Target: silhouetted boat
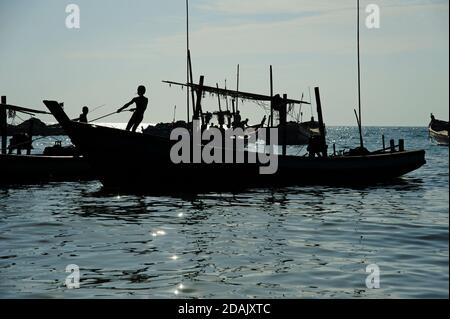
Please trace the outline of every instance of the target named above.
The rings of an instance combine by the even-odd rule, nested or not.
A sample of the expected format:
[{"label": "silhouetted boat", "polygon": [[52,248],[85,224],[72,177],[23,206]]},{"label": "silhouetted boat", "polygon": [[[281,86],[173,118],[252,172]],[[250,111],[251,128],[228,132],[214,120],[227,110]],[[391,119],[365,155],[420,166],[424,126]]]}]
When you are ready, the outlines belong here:
[{"label": "silhouetted boat", "polygon": [[93,175],[89,164],[83,157],[73,156],[56,156],[34,155],[20,155],[0,154],[0,166],[2,169],[2,173],[0,177],[0,184],[38,183],[52,181],[72,181],[88,179],[92,179]]},{"label": "silhouetted boat", "polygon": [[40,120],[36,118],[31,118],[17,125],[8,125],[7,130],[10,136],[18,134],[24,134],[29,132],[31,126],[33,133],[33,135],[38,136],[58,136],[65,135],[64,130],[58,125],[48,125]]},{"label": "silhouetted boat", "polygon": [[[179,191],[210,190],[225,188],[237,189],[243,187],[270,186],[296,184],[369,184],[393,179],[415,170],[425,164],[425,154],[424,150],[414,151],[382,151],[360,155],[356,152],[349,155],[341,155],[317,157],[307,157],[278,155],[278,171],[272,175],[261,175],[259,171],[261,163],[229,164],[173,164],[170,158],[170,151],[175,142],[163,137],[148,134],[134,133],[117,129],[75,122],[71,121],[56,101],[44,101],[45,104],[70,137],[72,141],[90,163],[98,177],[106,188],[145,191]],[[247,159],[251,152],[243,151]]]},{"label": "silhouetted boat", "polygon": [[430,137],[434,139],[438,145],[449,145],[449,137],[448,133],[449,127],[449,122],[439,120],[435,119],[434,115],[432,113],[431,116],[431,121],[428,128]]},{"label": "silhouetted boat", "polygon": [[[21,112],[30,115],[34,115],[34,113],[45,114],[49,113],[27,108],[6,104],[6,98],[2,96],[2,102],[0,105],[0,129],[2,138],[0,160],[0,165],[2,172],[0,175],[0,185],[10,184],[37,183],[52,181],[64,181],[86,179],[92,179],[93,174],[89,164],[77,151],[74,147],[64,147],[57,143],[54,146],[48,147],[44,150],[44,154],[36,155],[31,155],[33,140],[33,133],[38,132],[42,134],[47,131],[47,126],[37,119],[31,119],[27,121],[22,125],[16,126],[17,130],[9,131],[10,127],[7,126],[6,117],[7,111]],[[8,146],[7,144],[8,135],[13,135]],[[21,155],[24,150],[27,155]],[[12,155],[15,150],[17,155]],[[61,127],[57,130],[61,131]]]}]

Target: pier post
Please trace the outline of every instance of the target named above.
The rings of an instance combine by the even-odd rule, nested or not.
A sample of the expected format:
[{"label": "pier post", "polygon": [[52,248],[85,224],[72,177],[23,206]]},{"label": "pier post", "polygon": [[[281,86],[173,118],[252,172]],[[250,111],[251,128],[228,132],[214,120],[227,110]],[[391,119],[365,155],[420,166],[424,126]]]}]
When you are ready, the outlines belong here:
[{"label": "pier post", "polygon": [[1,144],[1,150],[2,154],[6,154],[7,152],[7,111],[6,106],[5,106],[7,102],[6,100],[6,96],[1,96],[1,100],[0,111],[0,128],[2,141]]},{"label": "pier post", "polygon": [[395,152],[395,143],[394,139],[391,139],[390,142],[390,148],[391,152]]},{"label": "pier post", "polygon": [[320,92],[319,87],[315,87],[315,93],[317,109],[319,124],[320,136],[320,140],[322,155],[323,157],[327,157],[327,153],[326,136],[325,127],[323,119],[322,109],[320,96]]},{"label": "pier post", "polygon": [[386,149],[385,142],[385,136],[383,133],[382,138],[383,153]]},{"label": "pier post", "polygon": [[399,151],[402,152],[405,150],[404,143],[404,139],[400,139],[399,142]]}]

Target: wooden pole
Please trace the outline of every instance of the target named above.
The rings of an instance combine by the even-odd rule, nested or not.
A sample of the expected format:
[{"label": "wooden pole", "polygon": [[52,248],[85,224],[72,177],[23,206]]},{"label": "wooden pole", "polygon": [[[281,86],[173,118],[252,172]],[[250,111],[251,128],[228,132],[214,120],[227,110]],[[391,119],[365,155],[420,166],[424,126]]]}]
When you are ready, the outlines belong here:
[{"label": "wooden pole", "polygon": [[202,75],[200,76],[199,87],[197,91],[197,98],[195,110],[194,117],[195,120],[199,120],[201,117],[202,110],[201,106],[201,102],[203,94],[204,76]]},{"label": "wooden pole", "polygon": [[280,109],[280,125],[282,126],[283,134],[282,132],[283,137],[282,148],[282,152],[283,156],[287,156],[287,106],[288,108],[287,101],[287,94],[283,94],[283,104]]},{"label": "wooden pole", "polygon": [[390,150],[392,153],[395,152],[395,143],[394,139],[391,139],[390,142]]},{"label": "wooden pole", "polygon": [[[189,0],[186,0],[186,23],[187,51],[187,71],[186,69],[187,74],[186,75],[188,85],[190,82],[190,71],[191,67],[190,62],[190,55],[189,34]],[[190,90],[189,86],[187,86],[187,123],[189,123],[190,119],[190,98],[189,96]],[[194,108],[194,103],[193,106]]]},{"label": "wooden pole", "polygon": [[[189,84],[193,83],[193,77],[192,62],[190,52],[190,50],[188,50],[188,64],[189,70],[190,80],[188,80],[188,84]],[[195,100],[194,89],[191,89],[192,105],[194,115],[195,113]],[[188,119],[188,124],[190,120],[191,119]]]},{"label": "wooden pole", "polygon": [[[226,107],[227,111],[229,111],[228,96],[225,96],[226,103]],[[227,90],[227,81],[225,78],[225,90]]]},{"label": "wooden pole", "polygon": [[359,113],[358,117],[359,125],[360,145],[362,149],[364,145],[364,144],[362,132],[362,126],[361,105],[361,78],[360,57],[360,0],[357,0],[357,44],[358,66],[358,103]]},{"label": "wooden pole", "polygon": [[320,97],[320,91],[318,87],[315,87],[315,92],[317,109],[319,125],[320,134],[321,138],[321,144],[322,152],[324,157],[327,157],[326,142],[326,136],[325,127],[323,119],[322,109]]},{"label": "wooden pole", "polygon": [[[221,106],[220,95],[217,93],[218,100],[219,112],[222,112]],[[219,86],[217,82],[216,85],[217,89],[219,89]]]},{"label": "wooden pole", "polygon": [[[273,73],[272,64],[270,67],[270,94],[272,100],[273,98]],[[273,117],[274,119],[274,114],[273,103],[271,99],[270,110],[270,115],[271,119],[270,126],[272,127],[274,126],[274,122]]]},{"label": "wooden pole", "polygon": [[[0,107],[0,128],[2,141],[1,144],[1,148],[2,154],[6,154],[7,152],[7,113],[6,106],[2,105]],[[7,103],[6,98],[6,96],[1,96],[1,104],[5,104]]]},{"label": "wooden pole", "polygon": [[[240,70],[240,66],[238,63],[237,68],[237,94],[239,91],[239,86]],[[239,99],[240,98],[236,97],[236,111],[240,110],[239,109]]]}]

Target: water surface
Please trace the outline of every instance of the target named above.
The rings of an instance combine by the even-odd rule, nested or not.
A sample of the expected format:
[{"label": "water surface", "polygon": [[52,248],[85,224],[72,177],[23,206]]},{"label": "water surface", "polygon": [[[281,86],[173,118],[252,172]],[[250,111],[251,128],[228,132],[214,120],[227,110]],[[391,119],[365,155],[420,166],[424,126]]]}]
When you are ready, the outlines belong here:
[{"label": "water surface", "polygon": [[[394,183],[364,188],[294,187],[271,189],[253,189],[240,193],[219,193],[157,197],[153,196],[114,194],[104,192],[99,181],[6,187],[0,188],[0,298],[246,298],[448,298],[448,256],[449,176],[448,147],[436,146],[429,142],[426,128],[367,128],[365,141],[372,150],[381,148],[381,133],[388,139],[406,138],[406,148],[425,148],[427,153],[427,165]],[[338,149],[357,145],[358,139],[355,128],[337,127],[328,129],[330,144],[337,143]],[[67,289],[65,285],[65,267],[70,264],[77,264],[81,272],[80,289]],[[365,270],[368,264],[377,264],[381,272],[381,289],[367,289],[365,282],[367,274]],[[51,137],[36,142],[38,149],[53,142]],[[290,153],[301,153],[301,148],[291,148]]]}]

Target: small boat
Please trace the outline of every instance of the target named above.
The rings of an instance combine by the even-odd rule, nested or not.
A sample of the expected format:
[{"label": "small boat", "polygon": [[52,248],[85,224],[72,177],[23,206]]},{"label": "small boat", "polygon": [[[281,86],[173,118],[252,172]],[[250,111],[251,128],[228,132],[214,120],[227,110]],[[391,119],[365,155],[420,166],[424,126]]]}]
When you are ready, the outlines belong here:
[{"label": "small boat", "polygon": [[[28,120],[26,131],[22,125],[19,131],[9,132],[6,120],[7,111],[21,112],[30,115],[37,113],[42,114],[49,114],[45,112],[6,104],[6,98],[2,98],[2,102],[0,105],[0,129],[2,137],[0,160],[0,166],[2,170],[0,177],[0,184],[4,185],[30,183],[38,183],[52,181],[66,181],[92,179],[93,175],[89,164],[74,147],[63,147],[60,142],[50,147],[45,148],[44,153],[36,155],[31,153],[33,141],[33,134],[36,123],[38,128],[47,128],[39,125],[40,120]],[[7,142],[8,133],[11,133],[12,137],[8,147]],[[26,151],[25,155],[22,155],[22,151]],[[12,153],[17,150],[17,154]]]},{"label": "small boat", "polygon": [[24,134],[29,132],[31,127],[34,136],[60,136],[65,135],[64,130],[58,125],[48,125],[38,119],[33,117],[17,125],[8,125],[7,130],[9,135]]},{"label": "small boat", "polygon": [[444,121],[436,119],[432,113],[431,116],[431,121],[428,127],[430,137],[439,145],[449,146],[449,137],[448,133],[449,129],[449,122]]},{"label": "small boat", "polygon": [[2,173],[0,177],[0,185],[10,184],[39,183],[53,181],[72,181],[92,179],[93,174],[88,163],[83,157],[77,156],[57,156],[35,155],[22,155],[0,154],[0,167],[2,167]]}]

